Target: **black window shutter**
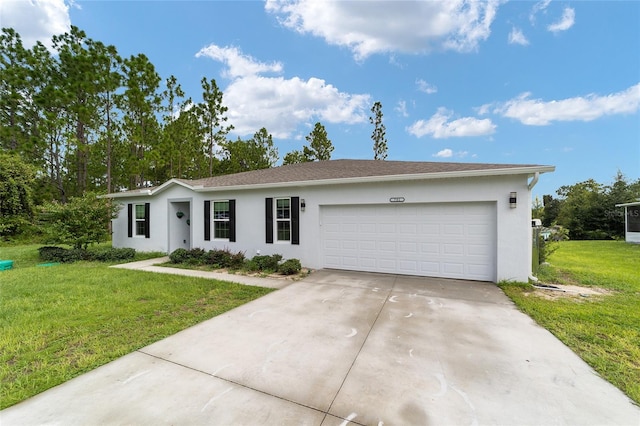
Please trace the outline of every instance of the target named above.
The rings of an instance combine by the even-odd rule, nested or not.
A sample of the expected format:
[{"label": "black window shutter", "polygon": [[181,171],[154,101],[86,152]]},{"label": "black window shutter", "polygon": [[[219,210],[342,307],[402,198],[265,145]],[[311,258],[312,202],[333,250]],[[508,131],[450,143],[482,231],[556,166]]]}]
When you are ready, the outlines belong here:
[{"label": "black window shutter", "polygon": [[295,245],[299,245],[299,197],[292,197],[291,200],[291,244]]},{"label": "black window shutter", "polygon": [[150,203],[145,203],[145,211],[145,238],[150,238]]},{"label": "black window shutter", "polygon": [[266,236],[266,243],[270,244],[273,243],[273,198],[265,198],[265,214]]},{"label": "black window shutter", "polygon": [[204,202],[204,240],[206,241],[210,241],[211,239],[211,201],[207,200],[205,201]]},{"label": "black window shutter", "polygon": [[236,218],[235,214],[236,200],[229,200],[229,241],[231,242],[235,242],[236,240]]},{"label": "black window shutter", "polygon": [[129,203],[128,206],[128,236],[129,238],[133,237],[133,204]]}]

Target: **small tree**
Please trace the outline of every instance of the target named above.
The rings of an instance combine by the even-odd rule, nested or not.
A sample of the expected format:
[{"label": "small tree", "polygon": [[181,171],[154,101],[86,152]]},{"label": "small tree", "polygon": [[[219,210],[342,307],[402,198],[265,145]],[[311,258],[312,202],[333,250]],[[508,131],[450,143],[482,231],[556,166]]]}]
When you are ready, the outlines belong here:
[{"label": "small tree", "polygon": [[32,188],[35,178],[35,172],[33,168],[24,162],[16,155],[0,153],[0,237],[5,236],[13,236],[19,234],[31,223],[33,212]]},{"label": "small tree", "polygon": [[283,165],[293,164],[300,163],[308,162],[310,161],[305,155],[302,151],[296,150],[295,150],[286,154],[283,159]]},{"label": "small tree", "polygon": [[304,155],[312,161],[316,160],[321,161],[331,159],[331,153],[334,149],[331,140],[328,138],[326,130],[320,122],[315,123],[313,131],[305,138],[309,143],[309,147],[305,146],[303,149]]},{"label": "small tree", "polygon": [[373,160],[387,160],[387,141],[386,134],[387,130],[382,121],[382,105],[378,100],[371,108],[371,112],[373,113],[373,117],[369,117],[369,121],[373,126],[373,132],[371,135],[371,139],[373,139]]},{"label": "small tree", "polygon": [[98,198],[94,193],[87,193],[83,196],[71,198],[67,204],[55,202],[42,206],[40,219],[43,225],[43,229],[49,243],[71,245],[77,249],[86,249],[91,244],[106,241],[109,235],[108,226],[109,221],[117,216],[119,206],[113,204],[110,200]]}]

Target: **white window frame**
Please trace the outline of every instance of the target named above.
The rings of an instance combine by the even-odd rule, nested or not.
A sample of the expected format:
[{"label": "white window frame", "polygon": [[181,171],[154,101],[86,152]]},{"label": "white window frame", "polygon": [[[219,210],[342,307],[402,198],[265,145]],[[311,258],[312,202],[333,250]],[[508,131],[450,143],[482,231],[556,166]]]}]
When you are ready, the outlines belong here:
[{"label": "white window frame", "polygon": [[[277,243],[291,243],[291,236],[292,232],[291,217],[292,210],[291,201],[291,197],[281,197],[274,199],[274,205],[275,213],[274,211],[275,231],[276,236],[275,241]],[[287,209],[288,213],[288,217],[280,218],[278,214],[278,202],[281,201],[285,201],[285,199],[288,203]],[[284,223],[288,224],[288,239],[280,239],[279,226],[280,223]]]},{"label": "white window frame", "polygon": [[[212,200],[211,203],[212,213],[213,237],[214,240],[224,240],[228,241],[230,239],[229,234],[230,236],[230,200]],[[227,213],[226,217],[222,217],[220,218],[216,217],[216,207],[215,207],[217,203],[227,203]],[[215,234],[217,233],[216,223],[227,223],[227,237],[219,237]]]},{"label": "white window frame", "polygon": [[[134,230],[133,237],[146,237],[146,227],[148,226],[145,215],[145,203],[141,204],[134,204],[133,208],[134,210],[133,219],[132,217]],[[142,233],[139,232],[138,223],[142,223],[143,225]],[[142,218],[138,218],[138,209],[141,208]]]}]

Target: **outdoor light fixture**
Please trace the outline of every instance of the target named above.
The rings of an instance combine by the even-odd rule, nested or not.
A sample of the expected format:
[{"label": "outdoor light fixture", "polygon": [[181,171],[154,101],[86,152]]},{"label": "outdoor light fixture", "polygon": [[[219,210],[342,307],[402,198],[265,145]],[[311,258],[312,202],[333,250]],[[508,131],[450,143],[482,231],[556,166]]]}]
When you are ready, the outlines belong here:
[{"label": "outdoor light fixture", "polygon": [[509,202],[510,208],[516,208],[517,204],[517,192],[510,192],[509,198]]},{"label": "outdoor light fixture", "polygon": [[301,199],[300,202],[300,207],[302,211],[305,211],[306,205],[305,199]]}]

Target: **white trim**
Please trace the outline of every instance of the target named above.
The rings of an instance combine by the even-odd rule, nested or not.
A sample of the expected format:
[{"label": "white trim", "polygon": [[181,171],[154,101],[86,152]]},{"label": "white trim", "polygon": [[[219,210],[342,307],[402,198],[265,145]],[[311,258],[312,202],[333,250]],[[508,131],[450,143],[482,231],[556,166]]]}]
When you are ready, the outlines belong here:
[{"label": "white trim", "polygon": [[621,204],[617,204],[614,206],[619,207],[636,206],[640,206],[640,201],[635,201],[637,202],[633,202]]}]

